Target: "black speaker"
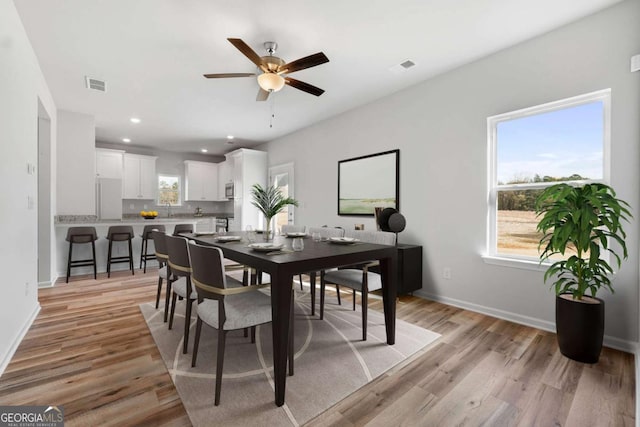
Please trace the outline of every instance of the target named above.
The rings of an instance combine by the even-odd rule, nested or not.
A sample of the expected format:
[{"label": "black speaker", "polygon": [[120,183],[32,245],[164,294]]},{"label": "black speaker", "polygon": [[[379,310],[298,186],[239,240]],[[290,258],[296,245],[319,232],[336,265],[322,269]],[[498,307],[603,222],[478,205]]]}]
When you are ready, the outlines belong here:
[{"label": "black speaker", "polygon": [[398,233],[404,230],[406,226],[406,222],[405,217],[401,214],[394,208],[384,208],[378,218],[378,224],[383,232],[384,231]]}]

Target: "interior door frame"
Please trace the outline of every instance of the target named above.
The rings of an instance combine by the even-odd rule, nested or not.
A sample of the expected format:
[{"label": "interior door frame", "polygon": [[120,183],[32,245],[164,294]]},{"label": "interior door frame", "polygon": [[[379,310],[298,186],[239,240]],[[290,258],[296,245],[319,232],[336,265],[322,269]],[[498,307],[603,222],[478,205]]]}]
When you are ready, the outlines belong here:
[{"label": "interior door frame", "polygon": [[[269,167],[268,172],[268,185],[270,186],[275,184],[275,176],[284,174],[288,174],[289,190],[289,197],[295,198],[294,175],[294,165],[293,161],[288,163],[282,164]],[[288,206],[288,224],[295,224],[295,206]]]}]

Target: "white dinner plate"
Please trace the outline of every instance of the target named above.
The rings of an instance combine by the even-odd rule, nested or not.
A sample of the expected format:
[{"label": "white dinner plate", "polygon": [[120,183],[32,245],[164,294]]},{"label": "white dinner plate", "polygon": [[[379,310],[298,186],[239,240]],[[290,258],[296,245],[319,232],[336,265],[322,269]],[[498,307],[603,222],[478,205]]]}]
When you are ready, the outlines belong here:
[{"label": "white dinner plate", "polygon": [[248,247],[256,251],[268,252],[271,251],[278,250],[282,249],[284,245],[280,244],[266,243],[253,243],[248,245]]},{"label": "white dinner plate", "polygon": [[348,237],[333,237],[329,238],[330,243],[345,244],[350,244],[354,243],[359,242],[359,239]]},{"label": "white dinner plate", "polygon": [[226,242],[239,241],[243,238],[241,236],[237,236],[225,235],[224,236],[220,236],[216,237],[216,240],[222,242]]}]

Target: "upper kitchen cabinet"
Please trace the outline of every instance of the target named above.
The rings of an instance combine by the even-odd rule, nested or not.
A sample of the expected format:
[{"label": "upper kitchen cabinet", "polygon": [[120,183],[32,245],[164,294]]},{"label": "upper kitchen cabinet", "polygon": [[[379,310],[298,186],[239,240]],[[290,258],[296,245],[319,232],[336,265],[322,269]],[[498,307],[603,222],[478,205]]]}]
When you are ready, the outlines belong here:
[{"label": "upper kitchen cabinet", "polygon": [[123,157],[124,151],[120,150],[102,149],[96,148],[96,178],[104,178],[123,179]]},{"label": "upper kitchen cabinet", "polygon": [[142,199],[151,200],[155,199],[157,186],[156,167],[156,157],[130,154],[125,153],[123,156],[124,161],[123,176],[123,199]]},{"label": "upper kitchen cabinet", "polygon": [[205,162],[191,161],[185,161],[185,201],[218,201],[218,164]]},{"label": "upper kitchen cabinet", "polygon": [[233,162],[230,160],[226,160],[218,164],[218,200],[223,201],[227,201],[225,190],[226,190],[225,186],[228,184],[233,184]]}]

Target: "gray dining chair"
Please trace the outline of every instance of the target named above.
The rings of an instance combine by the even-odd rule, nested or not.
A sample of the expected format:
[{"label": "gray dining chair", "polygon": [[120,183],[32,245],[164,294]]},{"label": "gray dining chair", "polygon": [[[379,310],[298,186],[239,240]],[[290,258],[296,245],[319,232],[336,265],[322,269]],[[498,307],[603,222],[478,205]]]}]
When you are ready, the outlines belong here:
[{"label": "gray dining chair", "polygon": [[[382,280],[380,274],[370,271],[369,268],[374,265],[378,265],[378,261],[367,263],[349,268],[344,268],[332,271],[321,271],[320,319],[323,319],[324,311],[325,287],[326,283],[331,283],[337,285],[338,296],[339,292],[338,285],[353,289],[353,310],[356,310],[356,291],[361,291],[362,315],[362,323],[363,341],[366,341],[367,335],[367,318],[368,292],[377,290],[382,288]],[[363,242],[395,246],[396,242],[396,234],[390,232],[374,231],[350,230],[345,232],[345,237],[352,237]]]},{"label": "gray dining chair", "polygon": [[[308,232],[309,235],[318,234],[322,240],[326,240],[331,238],[335,238],[344,237],[345,230],[341,228],[331,228],[324,226],[322,227],[309,227]],[[311,289],[312,309],[312,315],[315,315],[315,289],[312,283]],[[336,287],[339,305],[341,303],[339,289],[338,285]],[[325,271],[332,271],[337,269],[331,269]]]},{"label": "gray dining chair", "polygon": [[[223,370],[226,335],[228,331],[251,328],[251,342],[255,343],[256,326],[271,322],[271,299],[269,295],[258,291],[270,285],[256,285],[242,286],[242,283],[227,276],[225,270],[223,253],[219,248],[199,245],[192,241],[189,245],[189,251],[191,267],[191,280],[197,293],[197,320],[192,359],[192,368],[196,365],[198,349],[203,322],[219,331],[216,361],[216,371],[215,406],[219,405]],[[290,338],[288,356],[291,373],[293,368],[293,352],[292,342]]]}]

